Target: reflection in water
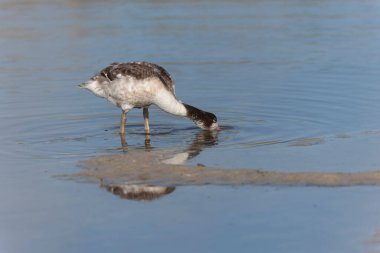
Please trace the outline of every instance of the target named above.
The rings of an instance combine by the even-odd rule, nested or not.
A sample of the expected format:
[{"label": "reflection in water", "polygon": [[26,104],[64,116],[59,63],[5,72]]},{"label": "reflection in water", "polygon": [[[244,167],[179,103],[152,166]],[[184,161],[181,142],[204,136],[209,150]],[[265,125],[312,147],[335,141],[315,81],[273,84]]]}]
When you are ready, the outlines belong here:
[{"label": "reflection in water", "polygon": [[[100,179],[101,183],[100,186],[110,192],[118,196],[123,199],[136,200],[146,200],[151,201],[162,197],[173,192],[176,188],[173,186],[160,186],[149,184],[133,184],[128,181],[121,181],[116,182],[110,178],[106,177]],[[217,144],[217,138],[218,132],[214,131],[207,131],[203,130],[198,132],[191,144],[184,152],[173,155],[171,158],[163,160],[162,162],[167,164],[176,165],[182,164],[186,161],[200,154],[203,149]],[[151,154],[152,150],[149,135],[145,135],[145,151],[139,151],[143,154]],[[120,134],[122,148],[125,152],[129,149],[125,138],[125,134]],[[147,162],[144,160],[139,160],[139,162]],[[130,151],[125,155],[129,156]],[[110,181],[110,183],[106,182]]]},{"label": "reflection in water", "polygon": [[112,184],[100,185],[105,188],[110,192],[118,196],[123,199],[136,200],[154,200],[171,193],[175,190],[175,187],[154,186],[146,185],[132,185],[127,183],[121,184]]},{"label": "reflection in water", "polygon": [[130,149],[125,154],[97,157],[84,161],[85,171],[68,176],[71,178],[101,182],[101,186],[114,194],[126,199],[141,200],[152,200],[157,199],[174,191],[176,186],[185,185],[204,185],[208,184],[219,185],[241,185],[245,184],[258,185],[316,186],[334,187],[341,186],[374,185],[380,185],[380,171],[344,172],[280,172],[274,170],[240,169],[209,168],[202,166],[188,166],[182,165],[185,161],[199,155],[203,149],[217,144],[217,134],[206,131],[200,131],[186,150],[180,153],[174,150],[138,149]]},{"label": "reflection in water", "polygon": [[218,132],[216,131],[209,131],[203,130],[198,133],[189,147],[183,152],[174,155],[170,158],[163,160],[162,162],[166,164],[178,165],[183,163],[195,157],[200,154],[203,149],[207,147],[211,147],[217,144],[217,140]]},{"label": "reflection in water", "polygon": [[[121,147],[123,151],[127,151],[128,149],[128,142],[127,144],[125,133],[119,133],[120,137],[121,145]],[[151,146],[150,139],[150,134],[145,134],[145,149],[148,150],[152,148]]]},{"label": "reflection in water", "polygon": [[[198,155],[205,147],[209,147],[213,146],[217,144],[217,141],[218,131],[211,131],[203,130],[199,132],[198,133],[194,139],[189,147],[185,151],[188,155],[187,160],[192,158]],[[128,144],[126,138],[126,134],[124,133],[119,133],[120,137],[121,146],[123,151],[127,151],[128,149]],[[151,140],[150,138],[151,134],[145,134],[145,148],[146,150],[150,150],[152,148],[151,144]],[[224,128],[228,130],[228,127]]]}]

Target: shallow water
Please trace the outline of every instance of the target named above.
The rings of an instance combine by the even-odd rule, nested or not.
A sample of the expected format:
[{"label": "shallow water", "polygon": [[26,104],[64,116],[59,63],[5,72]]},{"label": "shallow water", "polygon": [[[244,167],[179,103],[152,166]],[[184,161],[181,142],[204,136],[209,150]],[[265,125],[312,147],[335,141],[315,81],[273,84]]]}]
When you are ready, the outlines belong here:
[{"label": "shallow water", "polygon": [[[64,180],[61,176],[81,172],[80,162],[106,155],[124,154],[118,133],[119,110],[107,102],[79,89],[77,85],[110,62],[138,60],[152,61],[165,67],[176,80],[176,93],[181,100],[216,114],[224,130],[210,137],[198,129],[189,121],[172,117],[155,108],[150,109],[152,133],[149,149],[156,151],[184,153],[182,161],[188,166],[197,165],[227,169],[258,169],[282,173],[298,172],[347,173],[369,172],[380,169],[379,143],[380,139],[380,43],[380,5],[375,1],[239,1],[145,1],[141,2],[107,1],[2,1],[0,5],[0,174],[0,252],[124,252],[128,251],[245,252],[375,252],[379,249],[379,186],[348,187],[258,186],[194,186],[179,187],[155,201],[136,201],[119,198],[95,184]],[[127,139],[130,150],[145,152],[142,111],[136,109],[128,114]]]}]

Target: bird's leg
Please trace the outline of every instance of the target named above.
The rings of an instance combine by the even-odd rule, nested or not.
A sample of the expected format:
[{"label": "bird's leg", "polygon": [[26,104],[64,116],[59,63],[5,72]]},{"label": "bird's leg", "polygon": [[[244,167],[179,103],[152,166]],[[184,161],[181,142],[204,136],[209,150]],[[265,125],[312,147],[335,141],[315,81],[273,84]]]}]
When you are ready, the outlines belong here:
[{"label": "bird's leg", "polygon": [[146,135],[145,142],[145,149],[146,151],[150,151],[152,149],[150,141],[149,135]]},{"label": "bird's leg", "polygon": [[128,149],[128,145],[126,141],[125,134],[126,133],[120,133],[120,137],[122,149],[123,151],[127,151]]},{"label": "bird's leg", "polygon": [[121,114],[120,123],[120,134],[125,134],[125,127],[127,112],[123,110]]},{"label": "bird's leg", "polygon": [[149,124],[149,112],[147,107],[145,107],[143,108],[144,124],[145,134],[148,135],[149,135],[150,131]]},{"label": "bird's leg", "polygon": [[123,110],[122,111],[120,121],[120,132],[121,144],[124,151],[125,151],[129,148],[128,147],[125,136],[125,127],[127,112]]},{"label": "bird's leg", "polygon": [[144,107],[143,110],[144,122],[145,138],[145,147],[150,146],[150,137],[149,133],[150,135],[149,120],[149,114],[148,107]]}]

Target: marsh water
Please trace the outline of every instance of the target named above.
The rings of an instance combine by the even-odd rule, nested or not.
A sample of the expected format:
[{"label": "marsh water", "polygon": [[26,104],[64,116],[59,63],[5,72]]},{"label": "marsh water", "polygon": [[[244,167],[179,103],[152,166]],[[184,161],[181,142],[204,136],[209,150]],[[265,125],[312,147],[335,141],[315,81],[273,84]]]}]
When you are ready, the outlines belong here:
[{"label": "marsh water", "polygon": [[[225,181],[225,171],[267,171],[284,174],[291,173],[366,173],[380,170],[380,4],[376,1],[275,1],[62,1],[22,1],[0,0],[0,253],[41,252],[375,252],[380,251],[380,187],[373,182],[352,185],[347,180],[343,187],[319,184],[283,184]],[[109,63],[141,60],[155,62],[165,67],[175,79],[177,96],[183,101],[216,114],[223,130],[215,134],[206,133],[194,126],[191,121],[171,116],[154,107],[150,110],[152,134],[148,146],[145,141],[142,112],[136,108],[128,114],[126,133],[128,150],[122,149],[118,132],[120,110],[76,86]],[[218,181],[181,183],[182,181],[158,181],[161,187],[171,187],[159,198],[147,200],[121,197],[112,185],[104,186],[91,180],[73,180],[66,176],[86,171],[81,164],[102,160],[102,168],[115,169],[118,157],[142,167],[151,164],[150,155],[168,153],[179,155],[184,169],[204,170],[218,168]],[[149,169],[137,177],[142,181],[149,177]],[[141,160],[128,160],[134,154]]]}]

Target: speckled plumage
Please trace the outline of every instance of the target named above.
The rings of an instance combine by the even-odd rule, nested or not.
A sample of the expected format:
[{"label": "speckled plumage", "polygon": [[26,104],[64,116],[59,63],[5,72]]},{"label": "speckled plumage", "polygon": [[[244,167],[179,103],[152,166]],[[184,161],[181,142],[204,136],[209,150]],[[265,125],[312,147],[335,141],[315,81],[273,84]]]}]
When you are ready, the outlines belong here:
[{"label": "speckled plumage", "polygon": [[175,95],[175,85],[173,80],[168,72],[162,67],[156,64],[151,63],[147,62],[140,62],[118,63],[116,62],[100,71],[97,75],[100,75],[112,81],[116,79],[120,76],[130,76],[138,80],[141,80],[149,78],[158,78],[164,85],[169,91]]}]

